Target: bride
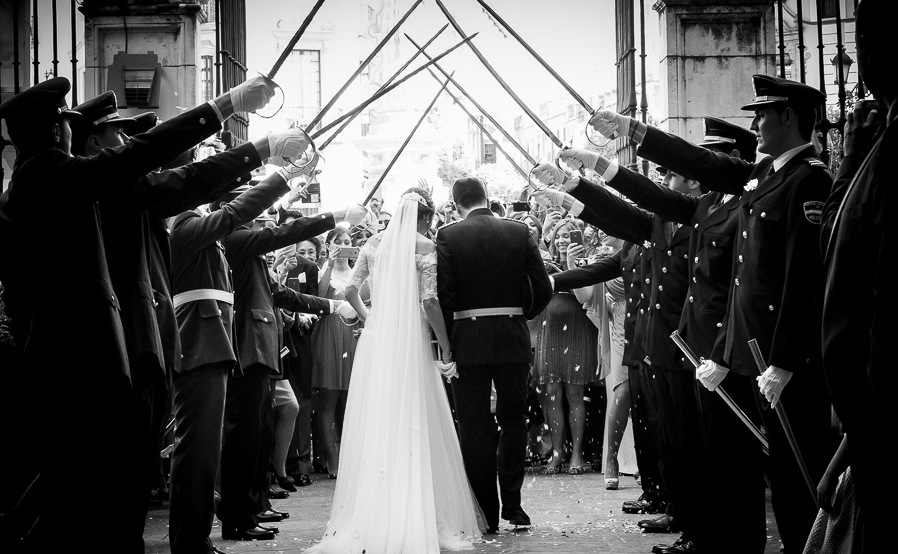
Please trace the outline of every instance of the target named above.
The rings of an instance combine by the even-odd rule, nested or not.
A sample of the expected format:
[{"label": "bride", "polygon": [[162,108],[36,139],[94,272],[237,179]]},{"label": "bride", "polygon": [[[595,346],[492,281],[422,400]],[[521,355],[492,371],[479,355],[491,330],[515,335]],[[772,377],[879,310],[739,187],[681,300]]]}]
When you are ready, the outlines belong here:
[{"label": "bride", "polygon": [[[450,374],[453,369],[448,337],[437,297],[436,246],[424,236],[431,224],[434,212],[433,203],[426,191],[414,187],[402,195],[398,211],[385,231],[369,239],[361,251],[345,294],[366,325],[357,346],[346,407],[341,444],[341,465],[333,500],[330,519],[321,542],[305,552],[363,553],[435,553],[441,550],[470,550],[480,539],[484,521],[468,483],[446,393],[431,350],[429,327],[433,329],[444,356],[440,370]],[[357,294],[367,277],[371,290],[372,307],[369,315]]]}]

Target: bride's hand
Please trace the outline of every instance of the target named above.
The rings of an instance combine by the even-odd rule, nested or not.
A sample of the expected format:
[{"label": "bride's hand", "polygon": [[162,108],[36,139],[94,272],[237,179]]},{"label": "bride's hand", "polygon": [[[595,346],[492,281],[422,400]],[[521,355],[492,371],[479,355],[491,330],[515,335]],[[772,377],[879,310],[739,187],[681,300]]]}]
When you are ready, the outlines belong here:
[{"label": "bride's hand", "polygon": [[452,354],[451,350],[447,349],[442,349],[441,356],[441,361],[445,364],[449,365],[452,361]]}]

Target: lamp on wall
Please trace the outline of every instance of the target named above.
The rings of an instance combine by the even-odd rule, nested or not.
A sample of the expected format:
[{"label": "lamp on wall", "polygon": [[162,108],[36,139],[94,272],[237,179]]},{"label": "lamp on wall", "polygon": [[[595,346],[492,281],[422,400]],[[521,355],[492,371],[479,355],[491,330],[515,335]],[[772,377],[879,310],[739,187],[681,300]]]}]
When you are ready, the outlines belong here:
[{"label": "lamp on wall", "polygon": [[161,65],[156,54],[150,51],[145,54],[127,54],[121,51],[114,55],[112,65],[108,68],[107,88],[115,92],[119,103],[118,108],[159,108],[159,78],[161,71]]},{"label": "lamp on wall", "polygon": [[840,67],[841,65],[841,74],[845,82],[847,82],[850,69],[854,61],[843,49],[839,53],[832,58],[831,63],[834,69],[835,79],[833,84],[839,84]]}]

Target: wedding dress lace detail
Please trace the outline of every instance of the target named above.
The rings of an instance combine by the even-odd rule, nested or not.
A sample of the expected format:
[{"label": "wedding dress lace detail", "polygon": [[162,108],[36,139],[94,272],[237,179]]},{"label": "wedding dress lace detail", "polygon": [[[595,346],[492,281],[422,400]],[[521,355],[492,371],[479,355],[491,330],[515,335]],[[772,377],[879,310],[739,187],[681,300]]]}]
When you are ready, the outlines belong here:
[{"label": "wedding dress lace detail", "polygon": [[420,301],[437,298],[437,267],[436,263],[437,257],[435,251],[428,254],[415,254],[416,266],[419,276]]}]

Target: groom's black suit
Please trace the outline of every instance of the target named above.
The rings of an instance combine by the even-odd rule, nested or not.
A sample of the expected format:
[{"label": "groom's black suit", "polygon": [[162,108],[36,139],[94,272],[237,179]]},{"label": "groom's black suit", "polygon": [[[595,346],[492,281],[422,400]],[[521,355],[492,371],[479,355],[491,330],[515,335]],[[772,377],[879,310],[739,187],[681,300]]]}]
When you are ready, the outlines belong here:
[{"label": "groom's black suit", "polygon": [[[526,449],[527,385],[530,357],[530,340],[526,320],[539,314],[550,301],[552,288],[537,247],[525,224],[495,217],[488,208],[471,210],[465,220],[441,227],[436,238],[438,261],[438,293],[459,374],[453,382],[453,393],[458,418],[460,444],[468,478],[490,528],[497,528],[499,518],[499,497],[496,490],[497,471],[503,509],[520,508]],[[466,317],[458,312],[489,309],[523,309],[524,315],[494,315]],[[490,414],[491,382],[495,385],[497,396],[495,421]],[[497,448],[495,441],[497,421],[501,429]],[[532,296],[527,299],[528,279],[532,290]]]}]

